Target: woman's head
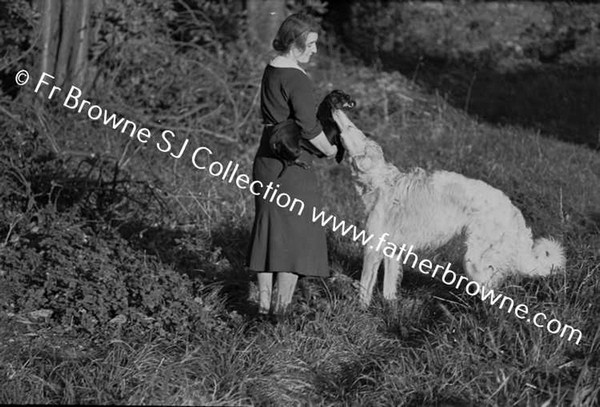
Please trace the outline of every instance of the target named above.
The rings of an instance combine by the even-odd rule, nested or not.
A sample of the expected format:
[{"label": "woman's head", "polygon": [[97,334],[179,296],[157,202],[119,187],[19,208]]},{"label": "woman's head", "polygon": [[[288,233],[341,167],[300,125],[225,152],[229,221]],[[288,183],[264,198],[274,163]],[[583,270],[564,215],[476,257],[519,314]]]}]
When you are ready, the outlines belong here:
[{"label": "woman's head", "polygon": [[316,46],[319,30],[318,26],[310,16],[298,13],[300,14],[293,14],[287,17],[280,26],[272,44],[275,51],[281,54],[288,54],[294,58],[299,62],[308,62],[311,55],[317,51]]}]

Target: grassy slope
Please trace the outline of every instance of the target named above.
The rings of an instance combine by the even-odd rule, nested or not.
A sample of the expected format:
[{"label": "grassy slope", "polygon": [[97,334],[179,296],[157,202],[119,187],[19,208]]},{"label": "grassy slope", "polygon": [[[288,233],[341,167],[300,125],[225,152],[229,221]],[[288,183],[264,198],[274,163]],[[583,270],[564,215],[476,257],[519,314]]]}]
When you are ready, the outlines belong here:
[{"label": "grassy slope", "polygon": [[[202,222],[198,232],[209,233],[213,248],[220,247],[228,262],[215,281],[201,292],[210,324],[184,338],[175,339],[127,338],[96,343],[83,336],[58,336],[50,329],[20,323],[2,314],[2,323],[6,323],[0,353],[4,374],[0,378],[0,402],[40,402],[208,404],[421,405],[537,405],[551,399],[551,405],[565,404],[598,390],[600,373],[598,321],[600,316],[597,299],[600,294],[598,225],[592,222],[600,197],[600,156],[589,149],[541,138],[527,129],[489,127],[455,111],[434,95],[424,95],[401,76],[347,67],[335,60],[326,60],[314,72],[320,90],[331,84],[355,94],[361,106],[355,121],[383,145],[386,157],[403,170],[416,165],[429,169],[448,169],[483,180],[505,191],[522,212],[536,235],[547,234],[562,238],[568,250],[568,275],[536,282],[511,280],[503,288],[504,294],[582,330],[585,338],[579,347],[455,290],[450,293],[415,274],[407,271],[398,303],[385,305],[378,297],[369,311],[360,311],[347,276],[358,277],[361,260],[360,247],[343,237],[329,234],[330,251],[336,279],[309,284],[314,297],[309,305],[298,298],[292,319],[276,326],[257,324],[245,315],[245,286],[250,279],[242,270],[244,246],[252,215],[251,196],[187,166],[154,151],[146,153],[158,168],[170,168],[160,175],[167,183],[177,179],[189,179],[186,187],[203,191],[206,201],[187,200]],[[362,220],[362,206],[354,191],[347,166],[323,162],[317,166],[328,211],[359,225]],[[250,173],[250,155],[215,147],[221,157],[237,160]],[[132,168],[146,168],[141,161],[132,163]],[[400,93],[413,99],[412,103],[396,96]]]}]

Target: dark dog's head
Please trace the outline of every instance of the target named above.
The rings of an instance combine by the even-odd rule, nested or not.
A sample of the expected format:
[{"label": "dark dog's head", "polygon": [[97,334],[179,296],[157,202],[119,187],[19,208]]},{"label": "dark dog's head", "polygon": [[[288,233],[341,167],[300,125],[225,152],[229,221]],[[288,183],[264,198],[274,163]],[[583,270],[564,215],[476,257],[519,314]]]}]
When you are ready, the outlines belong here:
[{"label": "dark dog's head", "polygon": [[330,143],[337,146],[338,152],[336,156],[336,160],[338,163],[342,161],[345,150],[341,141],[340,130],[332,116],[332,110],[339,110],[348,111],[356,107],[356,102],[347,94],[339,90],[333,90],[323,99],[318,108],[317,117],[321,124],[324,132]]}]

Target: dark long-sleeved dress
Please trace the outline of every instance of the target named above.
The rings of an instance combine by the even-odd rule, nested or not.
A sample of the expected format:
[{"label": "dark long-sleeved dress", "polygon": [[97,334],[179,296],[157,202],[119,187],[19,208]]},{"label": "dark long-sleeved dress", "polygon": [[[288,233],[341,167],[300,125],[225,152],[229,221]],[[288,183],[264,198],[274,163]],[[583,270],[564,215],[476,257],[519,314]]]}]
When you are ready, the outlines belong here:
[{"label": "dark long-sleeved dress", "polygon": [[[270,153],[268,146],[269,126],[293,117],[301,129],[301,137],[308,140],[317,136],[322,130],[316,118],[316,105],[312,81],[304,72],[296,68],[281,68],[268,65],[264,71],[261,87],[261,112],[265,126],[253,166],[253,179],[261,182],[264,187],[260,191],[260,195],[255,196],[255,215],[247,261],[250,270],[261,272],[290,272],[306,276],[329,276],[325,230],[320,224],[312,221],[314,207],[318,214],[321,210],[321,202],[315,174],[311,168],[305,169],[296,165],[288,166],[282,175],[283,163]],[[277,189],[275,196],[284,193],[301,201],[304,205],[301,216],[298,215],[300,205],[295,205],[293,210],[277,205],[277,199],[271,200],[272,195],[264,199],[264,188],[270,184]],[[310,164],[314,157],[308,152],[304,150],[299,159]],[[284,206],[288,199],[284,197],[279,202]],[[259,192],[258,186],[254,192]]]}]

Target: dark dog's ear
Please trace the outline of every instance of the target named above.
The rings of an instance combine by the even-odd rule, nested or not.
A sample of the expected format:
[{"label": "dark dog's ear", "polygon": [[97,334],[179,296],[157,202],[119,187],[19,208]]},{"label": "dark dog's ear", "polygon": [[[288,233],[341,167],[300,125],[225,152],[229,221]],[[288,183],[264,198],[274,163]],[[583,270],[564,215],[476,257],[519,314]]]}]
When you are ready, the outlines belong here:
[{"label": "dark dog's ear", "polygon": [[328,93],[317,108],[317,117],[321,124],[324,132],[330,143],[337,146],[338,151],[336,155],[336,160],[339,164],[343,159],[345,153],[345,149],[341,141],[340,130],[332,115],[332,111],[336,109],[347,110],[352,109],[356,104],[350,96],[339,90],[334,90]]},{"label": "dark dog's ear", "polygon": [[328,101],[327,97],[325,97],[321,103],[319,105],[317,111],[317,118],[322,125],[325,121],[326,121],[330,120],[331,116],[331,108]]},{"label": "dark dog's ear", "polygon": [[341,141],[341,136],[338,132],[336,139],[336,143],[335,144],[337,147],[336,161],[339,165],[343,159],[345,153],[345,149]]}]

